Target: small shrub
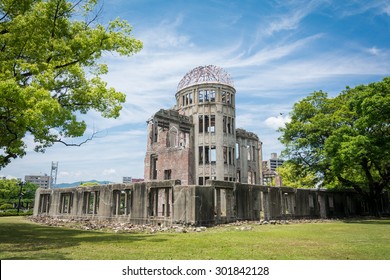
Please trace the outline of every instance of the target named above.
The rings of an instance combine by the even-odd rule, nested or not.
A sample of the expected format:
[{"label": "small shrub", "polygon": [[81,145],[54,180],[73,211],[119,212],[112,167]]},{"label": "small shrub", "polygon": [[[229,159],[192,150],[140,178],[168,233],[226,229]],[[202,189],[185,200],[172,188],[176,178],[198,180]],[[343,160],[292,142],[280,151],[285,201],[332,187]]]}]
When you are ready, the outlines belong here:
[{"label": "small shrub", "polygon": [[8,203],[4,203],[6,204],[2,204],[0,207],[0,210],[14,209],[13,205]]},{"label": "small shrub", "polygon": [[3,212],[0,212],[0,217],[13,216],[29,216],[33,214],[33,210],[25,211],[19,211],[19,213],[18,214],[17,209],[10,209]]}]

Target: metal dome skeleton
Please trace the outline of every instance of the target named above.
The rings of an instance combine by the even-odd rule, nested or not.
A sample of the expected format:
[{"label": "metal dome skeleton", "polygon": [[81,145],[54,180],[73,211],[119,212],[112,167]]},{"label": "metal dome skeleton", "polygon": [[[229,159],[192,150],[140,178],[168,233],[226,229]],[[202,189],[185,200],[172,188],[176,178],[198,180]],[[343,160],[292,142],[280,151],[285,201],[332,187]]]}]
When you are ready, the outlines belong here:
[{"label": "metal dome skeleton", "polygon": [[219,67],[212,65],[206,66],[200,66],[195,68],[186,74],[183,78],[178,84],[177,91],[179,91],[189,86],[199,84],[207,83],[211,82],[215,82],[228,85],[234,88],[233,82],[228,73],[223,69]]}]

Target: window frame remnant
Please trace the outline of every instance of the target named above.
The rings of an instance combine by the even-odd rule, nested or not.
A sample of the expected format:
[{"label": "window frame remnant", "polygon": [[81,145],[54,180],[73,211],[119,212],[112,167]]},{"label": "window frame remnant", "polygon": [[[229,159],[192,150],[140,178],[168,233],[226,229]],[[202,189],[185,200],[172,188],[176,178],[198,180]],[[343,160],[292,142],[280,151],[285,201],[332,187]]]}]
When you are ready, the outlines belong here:
[{"label": "window frame remnant", "polygon": [[48,214],[50,210],[51,200],[51,195],[49,194],[40,194],[40,199],[39,204],[38,213],[44,213]]},{"label": "window frame remnant", "polygon": [[83,210],[84,214],[96,214],[98,213],[99,205],[100,192],[98,191],[88,191],[83,193]]},{"label": "window frame remnant", "polygon": [[150,162],[150,176],[151,180],[157,180],[158,173],[157,170],[158,155],[154,154],[153,154],[149,157],[151,157]]},{"label": "window frame remnant", "polygon": [[170,180],[172,176],[172,171],[171,169],[167,169],[165,170],[164,171],[164,180]]},{"label": "window frame remnant", "polygon": [[164,188],[153,188],[150,190],[149,197],[149,201],[150,209],[149,216],[154,217],[164,217],[166,218],[171,216],[172,208],[171,210],[172,204],[172,188],[162,187]]},{"label": "window frame remnant", "polygon": [[129,188],[124,190],[113,190],[113,215],[116,216],[120,216],[127,215],[131,214],[132,202],[132,192]]},{"label": "window frame remnant", "polygon": [[60,207],[59,212],[63,214],[70,214],[72,210],[73,204],[73,193],[69,192],[63,192],[65,193],[60,193]]}]

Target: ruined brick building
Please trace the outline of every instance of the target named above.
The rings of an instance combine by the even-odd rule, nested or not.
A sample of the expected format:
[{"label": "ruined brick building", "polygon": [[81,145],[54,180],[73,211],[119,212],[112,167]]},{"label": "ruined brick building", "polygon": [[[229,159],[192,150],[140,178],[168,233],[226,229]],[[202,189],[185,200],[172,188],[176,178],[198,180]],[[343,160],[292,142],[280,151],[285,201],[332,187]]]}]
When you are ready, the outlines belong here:
[{"label": "ruined brick building", "polygon": [[[185,75],[178,85],[176,96],[176,104],[173,109],[161,110],[154,114],[147,122],[148,136],[144,170],[145,182],[57,189],[39,188],[36,192],[34,211],[35,216],[47,215],[52,217],[109,220],[141,224],[145,223],[167,225],[178,223],[201,225],[212,225],[240,220],[279,219],[283,218],[328,218],[367,214],[368,206],[354,190],[298,189],[283,187],[271,187],[262,185],[261,164],[261,142],[256,134],[236,128],[235,91],[232,81],[224,70],[215,66],[197,67]],[[387,193],[382,194],[379,207],[382,213],[389,213],[389,202]]]},{"label": "ruined brick building", "polygon": [[204,185],[208,179],[223,181],[229,181],[253,184],[259,184],[261,180],[260,164],[262,147],[257,135],[242,129],[236,129],[236,120],[235,99],[236,91],[228,74],[221,68],[211,65],[197,67],[186,74],[180,82],[177,88],[176,99],[176,104],[173,109],[157,111],[148,121],[148,138],[144,177],[146,181],[175,179],[180,180],[182,184],[197,185]]}]

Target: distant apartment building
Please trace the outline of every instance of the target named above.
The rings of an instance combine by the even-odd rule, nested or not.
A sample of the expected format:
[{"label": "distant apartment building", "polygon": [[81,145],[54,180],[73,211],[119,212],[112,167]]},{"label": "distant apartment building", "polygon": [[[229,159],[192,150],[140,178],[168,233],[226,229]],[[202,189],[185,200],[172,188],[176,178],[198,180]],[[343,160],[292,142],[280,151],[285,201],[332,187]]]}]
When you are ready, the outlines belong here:
[{"label": "distant apartment building", "polygon": [[127,184],[128,183],[132,183],[132,177],[123,177],[123,183]]},{"label": "distant apartment building", "polygon": [[25,182],[29,182],[43,188],[50,188],[51,186],[52,181],[51,177],[46,174],[44,175],[26,175],[25,178]]},{"label": "distant apartment building", "polygon": [[143,182],[145,180],[142,178],[132,178],[132,181],[130,182],[135,183]]},{"label": "distant apartment building", "polygon": [[280,166],[284,163],[284,160],[278,158],[277,153],[271,153],[271,157],[270,159],[266,161],[268,169],[274,171]]},{"label": "distant apartment building", "polygon": [[267,186],[273,185],[278,186],[282,186],[282,184],[281,177],[277,174],[276,169],[281,166],[284,162],[284,160],[279,158],[278,159],[277,153],[271,153],[271,158],[267,160],[262,162],[263,183],[265,185],[269,185]]},{"label": "distant apartment building", "polygon": [[140,178],[124,177],[123,178],[123,183],[127,184],[136,183],[144,181],[144,179]]}]

